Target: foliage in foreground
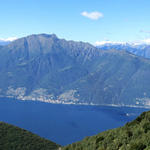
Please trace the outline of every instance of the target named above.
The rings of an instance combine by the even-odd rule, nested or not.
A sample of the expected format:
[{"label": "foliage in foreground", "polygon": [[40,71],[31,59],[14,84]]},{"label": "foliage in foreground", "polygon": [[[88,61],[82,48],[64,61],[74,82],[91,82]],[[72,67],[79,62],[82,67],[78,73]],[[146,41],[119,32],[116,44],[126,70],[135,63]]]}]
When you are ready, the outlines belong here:
[{"label": "foliage in foreground", "polygon": [[63,150],[150,150],[150,110],[149,112],[145,112],[141,114],[138,118],[131,122],[126,124],[124,127],[122,127],[106,131],[99,134],[91,137],[87,137],[81,141],[76,143],[71,144],[63,148]]},{"label": "foliage in foreground", "polygon": [[56,144],[50,141],[45,139],[38,136],[20,128],[10,125],[6,123],[0,122],[0,150],[54,150],[58,149],[59,146]]}]

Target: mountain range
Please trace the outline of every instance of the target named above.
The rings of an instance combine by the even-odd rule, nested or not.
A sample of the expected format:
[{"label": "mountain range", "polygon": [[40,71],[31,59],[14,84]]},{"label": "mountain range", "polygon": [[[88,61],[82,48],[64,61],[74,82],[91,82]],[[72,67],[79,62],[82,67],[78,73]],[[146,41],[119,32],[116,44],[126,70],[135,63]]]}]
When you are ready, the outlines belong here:
[{"label": "mountain range", "polygon": [[10,41],[6,41],[0,40],[0,46],[7,45],[11,43]]},{"label": "mountain range", "polygon": [[142,57],[139,57],[127,51],[110,50],[108,51],[100,49],[88,43],[71,41],[67,41],[64,39],[59,39],[56,35],[40,34],[36,35],[32,35],[18,39],[5,46],[0,46],[0,97],[9,97],[24,100],[36,100],[53,103],[74,104],[83,104],[106,105],[116,105],[122,106],[126,105],[142,107],[150,107],[150,82],[149,78],[150,74],[150,60]]},{"label": "mountain range", "polygon": [[16,37],[9,37],[11,38],[1,39],[0,40],[0,46],[7,45],[11,43],[13,41],[17,39]]},{"label": "mountain range", "polygon": [[146,58],[150,58],[150,43],[113,43],[109,42],[111,43],[105,43],[101,44],[98,46],[96,47],[103,50],[111,50],[113,49],[118,50],[122,50],[130,52],[138,56],[141,56]]}]

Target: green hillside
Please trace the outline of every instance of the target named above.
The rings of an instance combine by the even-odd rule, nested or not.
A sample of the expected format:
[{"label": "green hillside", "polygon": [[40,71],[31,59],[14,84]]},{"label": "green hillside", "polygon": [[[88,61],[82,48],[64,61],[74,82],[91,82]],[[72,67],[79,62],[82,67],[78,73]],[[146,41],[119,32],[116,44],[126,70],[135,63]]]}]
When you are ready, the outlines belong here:
[{"label": "green hillside", "polygon": [[63,148],[63,150],[150,150],[150,110],[149,112],[145,112],[141,114],[138,118],[122,127],[111,130],[106,131],[99,134],[91,137],[87,137],[81,141],[80,142],[74,143]]},{"label": "green hillside", "polygon": [[54,150],[58,149],[59,145],[56,144],[50,141],[40,137],[27,131],[17,127],[10,125],[6,123],[0,122],[0,150]]}]

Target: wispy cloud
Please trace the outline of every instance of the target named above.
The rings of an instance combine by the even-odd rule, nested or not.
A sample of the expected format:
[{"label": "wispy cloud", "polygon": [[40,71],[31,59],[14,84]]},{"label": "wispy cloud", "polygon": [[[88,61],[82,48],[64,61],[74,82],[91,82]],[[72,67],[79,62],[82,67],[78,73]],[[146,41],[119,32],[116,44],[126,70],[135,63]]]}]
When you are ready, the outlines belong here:
[{"label": "wispy cloud", "polygon": [[93,44],[96,46],[106,45],[113,44],[115,45],[120,44],[125,44],[127,42],[123,42],[111,41],[108,40],[104,41],[97,41]]},{"label": "wispy cloud", "polygon": [[4,41],[5,42],[9,41],[13,41],[17,39],[17,37],[10,37],[8,38],[0,38],[0,41]]},{"label": "wispy cloud", "polygon": [[145,33],[146,33],[150,34],[150,30],[140,30],[140,32]]},{"label": "wispy cloud", "polygon": [[91,12],[89,12],[85,11],[81,13],[81,15],[88,18],[93,20],[97,20],[101,18],[103,18],[103,14],[102,13],[97,11]]}]

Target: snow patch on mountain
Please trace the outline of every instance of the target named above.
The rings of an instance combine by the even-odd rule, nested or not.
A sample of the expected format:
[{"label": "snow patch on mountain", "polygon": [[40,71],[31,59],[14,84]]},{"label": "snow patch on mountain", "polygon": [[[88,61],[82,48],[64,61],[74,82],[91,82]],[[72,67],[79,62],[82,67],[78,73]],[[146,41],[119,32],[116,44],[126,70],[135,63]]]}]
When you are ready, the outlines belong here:
[{"label": "snow patch on mountain", "polygon": [[13,41],[17,39],[17,37],[10,37],[8,38],[0,38],[0,45],[7,45]]},{"label": "snow patch on mountain", "polygon": [[98,47],[104,46],[108,46],[119,45],[126,46],[135,47],[139,46],[143,45],[141,46],[145,45],[148,46],[146,45],[150,45],[150,39],[143,39],[145,40],[141,40],[132,42],[127,42],[113,41],[108,41],[110,40],[104,41],[96,41],[94,45]]},{"label": "snow patch on mountain", "polygon": [[10,37],[8,38],[0,38],[0,41],[6,42],[11,41],[9,42],[16,40],[18,38],[16,37]]}]

